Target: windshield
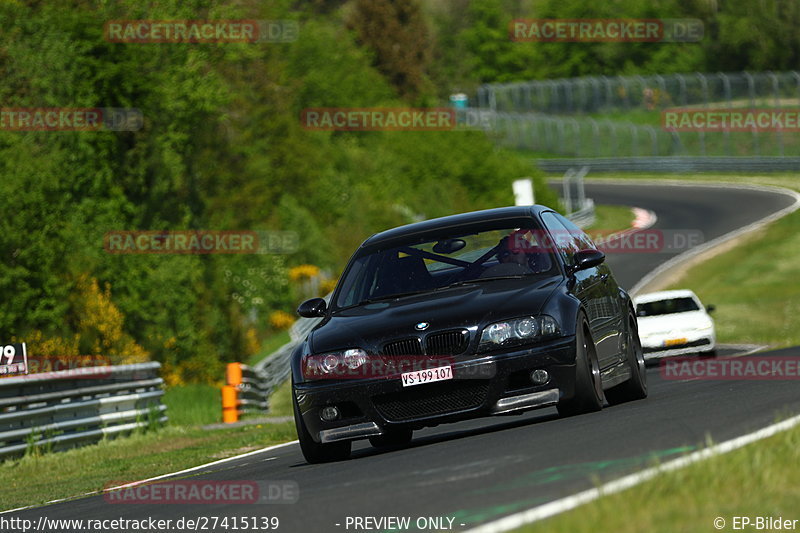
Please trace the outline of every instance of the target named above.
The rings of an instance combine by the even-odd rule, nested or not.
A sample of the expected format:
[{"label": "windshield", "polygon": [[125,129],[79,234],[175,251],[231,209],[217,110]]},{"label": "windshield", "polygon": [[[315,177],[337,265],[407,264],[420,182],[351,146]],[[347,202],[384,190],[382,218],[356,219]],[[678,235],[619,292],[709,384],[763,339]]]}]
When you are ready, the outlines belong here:
[{"label": "windshield", "polygon": [[683,297],[679,298],[675,298],[637,304],[637,316],[642,317],[663,315],[695,311],[700,309],[695,300],[690,297]]},{"label": "windshield", "polygon": [[531,276],[549,276],[558,272],[554,257],[542,243],[542,231],[537,229],[504,228],[468,233],[439,234],[428,239],[379,250],[366,250],[354,260],[343,276],[335,307],[342,308],[385,299],[390,299],[500,278],[519,278]]}]

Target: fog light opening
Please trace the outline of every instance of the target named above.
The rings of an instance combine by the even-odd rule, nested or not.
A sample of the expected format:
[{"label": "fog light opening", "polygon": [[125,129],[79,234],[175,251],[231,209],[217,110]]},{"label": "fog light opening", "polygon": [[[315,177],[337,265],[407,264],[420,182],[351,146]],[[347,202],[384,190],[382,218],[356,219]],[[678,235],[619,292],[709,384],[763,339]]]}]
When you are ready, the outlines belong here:
[{"label": "fog light opening", "polygon": [[545,370],[541,369],[536,369],[530,373],[530,378],[533,384],[538,385],[543,385],[547,383],[550,379],[549,373]]},{"label": "fog light opening", "polygon": [[321,409],[320,414],[321,419],[328,422],[336,420],[340,417],[340,413],[338,408],[334,406],[326,406]]}]

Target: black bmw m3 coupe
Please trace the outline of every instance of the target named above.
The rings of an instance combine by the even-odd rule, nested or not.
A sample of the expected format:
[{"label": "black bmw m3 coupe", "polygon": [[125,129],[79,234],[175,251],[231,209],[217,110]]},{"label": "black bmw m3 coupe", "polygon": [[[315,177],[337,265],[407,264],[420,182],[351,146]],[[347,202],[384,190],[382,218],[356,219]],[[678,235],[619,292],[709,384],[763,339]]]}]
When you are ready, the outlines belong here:
[{"label": "black bmw m3 coupe", "polygon": [[328,303],[319,297],[305,302],[297,309],[300,316],[323,318],[292,354],[292,383],[295,421],[303,454],[310,464],[348,458],[353,440],[368,438],[375,447],[408,444],[415,429],[484,416],[513,414],[554,405],[563,416],[601,410],[606,400],[612,404],[647,397],[646,375],[634,308],[589,237],[569,220],[547,207],[537,205],[494,209],[439,218],[392,229],[369,237],[354,253]]}]

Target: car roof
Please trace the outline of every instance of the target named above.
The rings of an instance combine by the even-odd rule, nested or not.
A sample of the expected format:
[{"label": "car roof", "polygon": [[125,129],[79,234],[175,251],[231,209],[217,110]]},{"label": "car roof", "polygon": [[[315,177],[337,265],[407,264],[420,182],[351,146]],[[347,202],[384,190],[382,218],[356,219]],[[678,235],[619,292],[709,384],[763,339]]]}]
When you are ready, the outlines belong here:
[{"label": "car roof", "polygon": [[688,289],[683,289],[679,290],[672,290],[655,292],[643,294],[634,297],[633,300],[635,304],[641,303],[645,303],[662,300],[686,297],[690,297],[699,301],[699,299],[694,292]]},{"label": "car roof", "polygon": [[383,244],[396,240],[403,240],[415,236],[463,226],[467,227],[496,222],[511,221],[515,219],[530,218],[534,215],[551,209],[549,207],[538,205],[530,205],[526,206],[515,206],[476,211],[436,218],[393,228],[373,235],[363,242],[362,247]]}]

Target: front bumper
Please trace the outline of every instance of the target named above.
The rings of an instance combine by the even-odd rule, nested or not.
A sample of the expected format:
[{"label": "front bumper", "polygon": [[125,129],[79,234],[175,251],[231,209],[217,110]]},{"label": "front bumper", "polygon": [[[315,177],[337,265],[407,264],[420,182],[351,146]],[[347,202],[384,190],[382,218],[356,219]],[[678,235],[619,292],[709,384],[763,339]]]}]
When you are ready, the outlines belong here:
[{"label": "front bumper", "polygon": [[[491,415],[513,414],[536,408],[554,405],[562,398],[570,398],[574,393],[575,357],[575,336],[569,336],[531,347],[517,348],[511,352],[459,358],[452,365],[453,379],[403,388],[400,377],[340,380],[334,381],[325,380],[294,384],[294,391],[300,415],[309,433],[318,443],[365,438],[401,428],[417,429],[428,426]],[[536,369],[546,370],[550,375],[548,383],[536,386],[529,380],[530,372]],[[335,405],[341,414],[337,420],[325,421],[320,416],[322,408]]]},{"label": "front bumper", "polygon": [[645,360],[695,353],[708,352],[714,350],[716,344],[714,330],[701,330],[694,332],[686,332],[645,336],[641,338],[641,342]]}]

